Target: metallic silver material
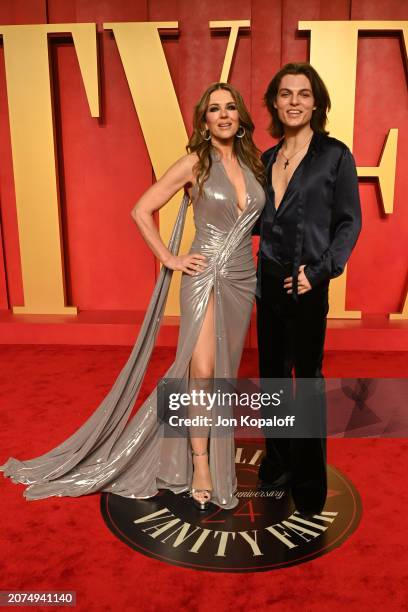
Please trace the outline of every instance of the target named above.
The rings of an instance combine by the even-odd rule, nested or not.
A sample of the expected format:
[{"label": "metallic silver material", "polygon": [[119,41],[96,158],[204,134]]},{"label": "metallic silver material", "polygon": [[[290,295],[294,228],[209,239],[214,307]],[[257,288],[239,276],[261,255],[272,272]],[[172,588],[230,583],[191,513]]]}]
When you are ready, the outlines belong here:
[{"label": "metallic silver material", "polygon": [[[22,461],[11,458],[0,469],[15,482],[26,483],[25,498],[36,499],[54,496],[80,496],[101,490],[132,498],[146,498],[154,496],[160,488],[167,488],[178,494],[191,489],[192,461],[189,439],[183,438],[163,438],[163,424],[157,421],[156,388],[133,418],[127,422],[145,374],[163,313],[172,272],[163,267],[156,285],[138,338],[130,356],[110,391],[89,419],[69,438],[56,448],[38,458]],[[175,360],[165,377],[185,379],[189,376],[189,363],[199,334],[210,296],[213,290],[216,333],[215,378],[236,377],[252,310],[256,284],[256,274],[252,251],[251,230],[262,210],[265,199],[263,189],[249,169],[241,163],[247,190],[246,207],[242,213],[238,208],[236,193],[220,160],[214,153],[211,170],[202,196],[194,186],[193,205],[196,234],[190,251],[207,256],[208,267],[193,276],[183,274],[180,297],[181,312],[179,341]],[[212,502],[223,508],[233,508],[238,503],[234,494],[236,487],[233,437],[210,436],[209,445],[211,475],[213,484]],[[178,252],[188,201],[185,195],[176,221],[169,247],[174,254]]]}]

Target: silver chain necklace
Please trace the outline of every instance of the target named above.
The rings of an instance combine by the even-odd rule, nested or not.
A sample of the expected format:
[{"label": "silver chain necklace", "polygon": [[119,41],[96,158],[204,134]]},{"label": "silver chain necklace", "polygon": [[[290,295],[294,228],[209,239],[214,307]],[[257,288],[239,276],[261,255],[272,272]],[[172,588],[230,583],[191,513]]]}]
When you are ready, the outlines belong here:
[{"label": "silver chain necklace", "polygon": [[284,164],[284,168],[286,171],[286,169],[289,164],[290,160],[306,146],[309,144],[313,136],[313,133],[312,135],[307,142],[306,142],[289,157],[288,157],[284,154],[283,149],[280,149],[280,151],[285,160]]}]

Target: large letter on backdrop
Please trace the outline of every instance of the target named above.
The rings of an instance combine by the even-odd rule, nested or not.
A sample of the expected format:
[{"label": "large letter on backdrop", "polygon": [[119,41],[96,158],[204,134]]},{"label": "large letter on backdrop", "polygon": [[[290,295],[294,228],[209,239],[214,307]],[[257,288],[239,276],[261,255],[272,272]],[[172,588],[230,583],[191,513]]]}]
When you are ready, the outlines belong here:
[{"label": "large letter on backdrop", "polygon": [[48,47],[48,33],[72,33],[92,117],[99,116],[98,79],[95,24],[74,24],[0,26],[0,33],[3,37],[15,189],[24,295],[24,307],[13,307],[13,313],[34,314],[76,314],[76,308],[64,306],[63,252],[61,244],[51,92]]},{"label": "large letter on backdrop", "polygon": [[[104,28],[113,31],[130,90],[156,178],[160,177],[176,160],[186,153],[187,134],[159,35],[159,29],[178,29],[178,22],[130,22],[126,23],[105,23]],[[178,193],[160,212],[160,230],[161,236],[166,244],[170,236],[182,195]],[[175,274],[173,279],[166,310],[166,314],[178,314],[178,292],[181,275]],[[189,215],[186,221],[181,248],[186,250],[192,231],[192,221]]]},{"label": "large letter on backdrop", "polygon": [[230,30],[229,39],[219,80],[221,82],[228,82],[229,75],[237,39],[239,29],[244,28],[246,29],[250,27],[250,20],[233,21],[230,20],[226,21],[210,21],[209,23],[210,29],[226,30]]},{"label": "large letter on backdrop", "polygon": [[[299,30],[311,30],[311,39],[310,62],[318,70],[329,89],[332,99],[332,109],[330,113],[330,129],[335,136],[342,140],[352,149],[353,142],[358,32],[362,30],[377,31],[402,31],[406,47],[407,43],[408,23],[394,21],[311,21],[307,22],[299,22]],[[385,213],[392,213],[395,176],[398,129],[390,129],[378,168],[358,168],[358,176],[378,176]],[[347,269],[344,274],[332,282],[330,287],[331,299],[330,316],[338,318],[359,318],[362,314],[358,311],[347,311],[345,308]]]},{"label": "large letter on backdrop", "polygon": [[[159,35],[159,29],[178,29],[178,22],[130,22],[126,23],[105,23],[104,28],[113,31],[134,103],[156,178],[160,177],[179,157],[186,153],[185,148],[188,138],[184,123]],[[177,194],[160,212],[160,234],[166,244],[170,237],[181,195]],[[222,73],[227,79],[238,31],[241,26],[248,27],[249,21],[227,21],[222,22],[211,22],[211,27],[232,28]],[[179,315],[179,292],[181,273],[174,274],[165,314]],[[194,230],[191,214],[186,221],[181,248],[185,252],[190,245]]]}]

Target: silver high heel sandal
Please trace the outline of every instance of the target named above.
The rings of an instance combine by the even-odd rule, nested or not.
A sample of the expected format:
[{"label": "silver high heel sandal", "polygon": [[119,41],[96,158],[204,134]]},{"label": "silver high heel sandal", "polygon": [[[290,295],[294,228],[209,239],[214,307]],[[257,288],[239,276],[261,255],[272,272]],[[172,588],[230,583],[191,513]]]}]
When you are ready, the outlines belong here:
[{"label": "silver high heel sandal", "polygon": [[[204,489],[190,488],[190,496],[192,497],[195,507],[202,511],[206,511],[209,507],[210,501],[211,503],[212,490]],[[198,493],[205,493],[209,496],[205,501],[201,501],[193,496]],[[201,453],[198,453],[192,450],[192,456],[201,456],[208,455],[208,450]]]}]

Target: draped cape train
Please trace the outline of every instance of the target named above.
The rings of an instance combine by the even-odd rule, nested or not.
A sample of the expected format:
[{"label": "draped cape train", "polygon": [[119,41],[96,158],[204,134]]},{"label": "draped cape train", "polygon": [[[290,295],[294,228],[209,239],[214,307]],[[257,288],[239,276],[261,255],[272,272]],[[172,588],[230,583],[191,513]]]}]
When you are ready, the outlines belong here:
[{"label": "draped cape train", "polygon": [[[189,489],[192,475],[192,464],[189,440],[185,437],[163,437],[163,424],[157,419],[157,388],[155,388],[134,416],[129,418],[146,371],[163,315],[172,274],[171,270],[163,266],[161,270],[139,334],[128,360],[110,390],[96,410],[80,428],[59,446],[37,458],[23,461],[11,458],[0,469],[15,482],[27,485],[24,495],[28,500],[56,496],[79,496],[100,491],[110,492],[127,497],[146,498],[154,496],[160,488],[167,488],[178,494]],[[199,334],[211,293],[214,297],[215,339],[215,378],[232,377],[236,375],[252,310],[256,281],[252,250],[251,231],[264,205],[264,192],[250,170],[241,163],[247,189],[245,210],[239,214],[235,190],[230,182],[220,159],[213,155],[211,172],[202,195],[194,186],[193,204],[196,233],[190,252],[199,252],[207,257],[208,267],[196,276],[182,275],[180,299],[180,331],[175,361],[164,376],[171,378],[188,379],[191,356]],[[210,434],[210,467],[213,484],[213,502],[223,508],[233,508],[237,503],[233,435],[215,436]],[[184,195],[169,244],[169,251],[178,254],[189,198]]]}]

